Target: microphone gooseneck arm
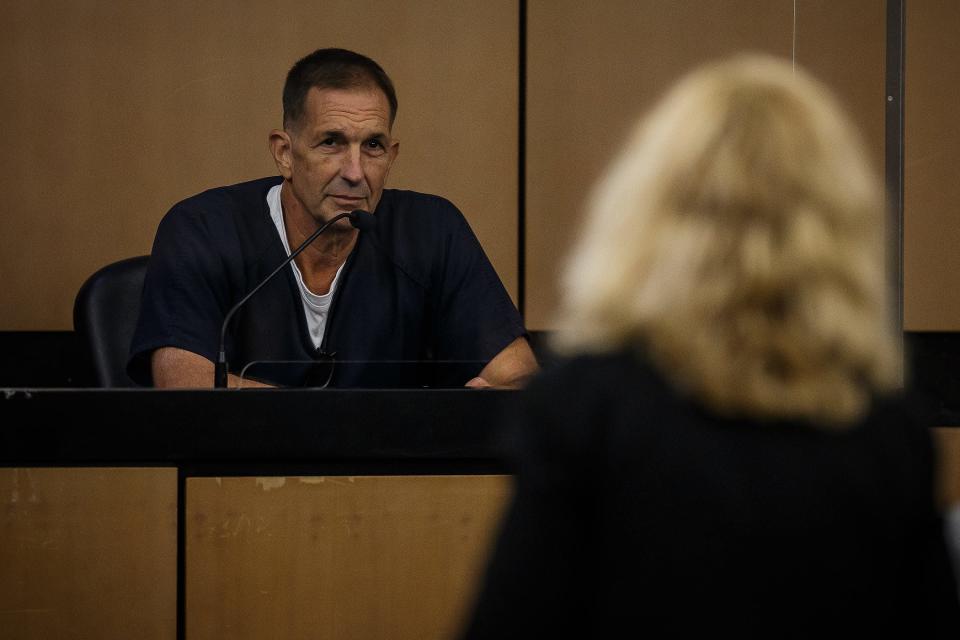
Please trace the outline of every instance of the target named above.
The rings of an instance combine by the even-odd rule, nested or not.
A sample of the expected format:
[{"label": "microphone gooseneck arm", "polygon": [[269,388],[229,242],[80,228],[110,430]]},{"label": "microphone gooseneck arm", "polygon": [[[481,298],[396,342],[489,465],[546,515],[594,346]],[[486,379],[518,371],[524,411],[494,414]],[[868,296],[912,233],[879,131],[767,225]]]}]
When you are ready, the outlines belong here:
[{"label": "microphone gooseneck arm", "polygon": [[228,324],[238,309],[242,306],[256,293],[273,278],[320,235],[336,222],[344,218],[350,218],[354,227],[361,229],[369,229],[373,216],[366,211],[358,210],[339,214],[319,227],[267,276],[262,280],[227,312],[222,324],[217,360],[215,364],[214,381],[214,388],[226,388],[228,379],[228,365],[225,350],[225,338]]}]

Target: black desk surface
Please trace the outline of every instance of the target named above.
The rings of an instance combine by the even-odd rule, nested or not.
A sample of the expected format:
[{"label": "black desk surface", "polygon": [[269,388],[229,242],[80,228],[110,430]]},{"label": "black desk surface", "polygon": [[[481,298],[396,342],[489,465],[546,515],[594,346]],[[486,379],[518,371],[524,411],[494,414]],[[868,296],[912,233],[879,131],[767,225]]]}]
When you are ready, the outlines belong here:
[{"label": "black desk surface", "polygon": [[503,420],[519,397],[519,392],[486,390],[203,390],[180,391],[81,389],[0,389],[0,462],[1,466],[170,466],[189,467],[213,473],[238,466],[249,472],[336,472],[337,465],[388,467],[391,472],[503,470]]}]

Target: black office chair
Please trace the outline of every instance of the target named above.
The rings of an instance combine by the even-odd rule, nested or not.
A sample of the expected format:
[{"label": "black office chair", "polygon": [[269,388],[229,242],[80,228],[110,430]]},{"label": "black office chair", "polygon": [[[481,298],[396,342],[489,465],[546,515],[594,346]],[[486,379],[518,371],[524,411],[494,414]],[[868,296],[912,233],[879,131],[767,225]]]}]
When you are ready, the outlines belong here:
[{"label": "black office chair", "polygon": [[89,277],[79,290],[74,303],[74,329],[80,337],[91,359],[96,385],[100,387],[134,387],[139,386],[126,374],[126,364],[135,327],[138,317],[142,290],[149,256],[138,256],[113,263],[102,268]]}]

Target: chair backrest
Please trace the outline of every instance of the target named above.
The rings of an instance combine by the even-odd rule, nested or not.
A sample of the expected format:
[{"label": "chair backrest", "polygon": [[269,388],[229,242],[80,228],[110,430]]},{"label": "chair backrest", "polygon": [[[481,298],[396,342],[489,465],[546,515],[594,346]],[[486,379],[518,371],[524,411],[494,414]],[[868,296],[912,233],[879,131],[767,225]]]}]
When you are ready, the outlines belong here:
[{"label": "chair backrest", "polygon": [[101,387],[133,387],[138,386],[126,373],[126,364],[135,327],[138,318],[142,292],[149,256],[138,256],[113,263],[102,268],[89,277],[79,290],[74,303],[74,327],[91,356],[96,384]]}]

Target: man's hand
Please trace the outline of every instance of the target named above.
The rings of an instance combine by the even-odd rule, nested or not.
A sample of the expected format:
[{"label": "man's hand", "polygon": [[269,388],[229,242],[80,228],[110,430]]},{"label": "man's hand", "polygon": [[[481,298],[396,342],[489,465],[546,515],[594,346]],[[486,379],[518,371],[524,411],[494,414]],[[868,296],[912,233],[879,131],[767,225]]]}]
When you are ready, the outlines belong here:
[{"label": "man's hand", "polygon": [[538,371],[538,364],[526,338],[520,337],[515,340],[494,357],[483,369],[479,375],[466,383],[464,387],[475,388],[521,388],[531,376]]}]

